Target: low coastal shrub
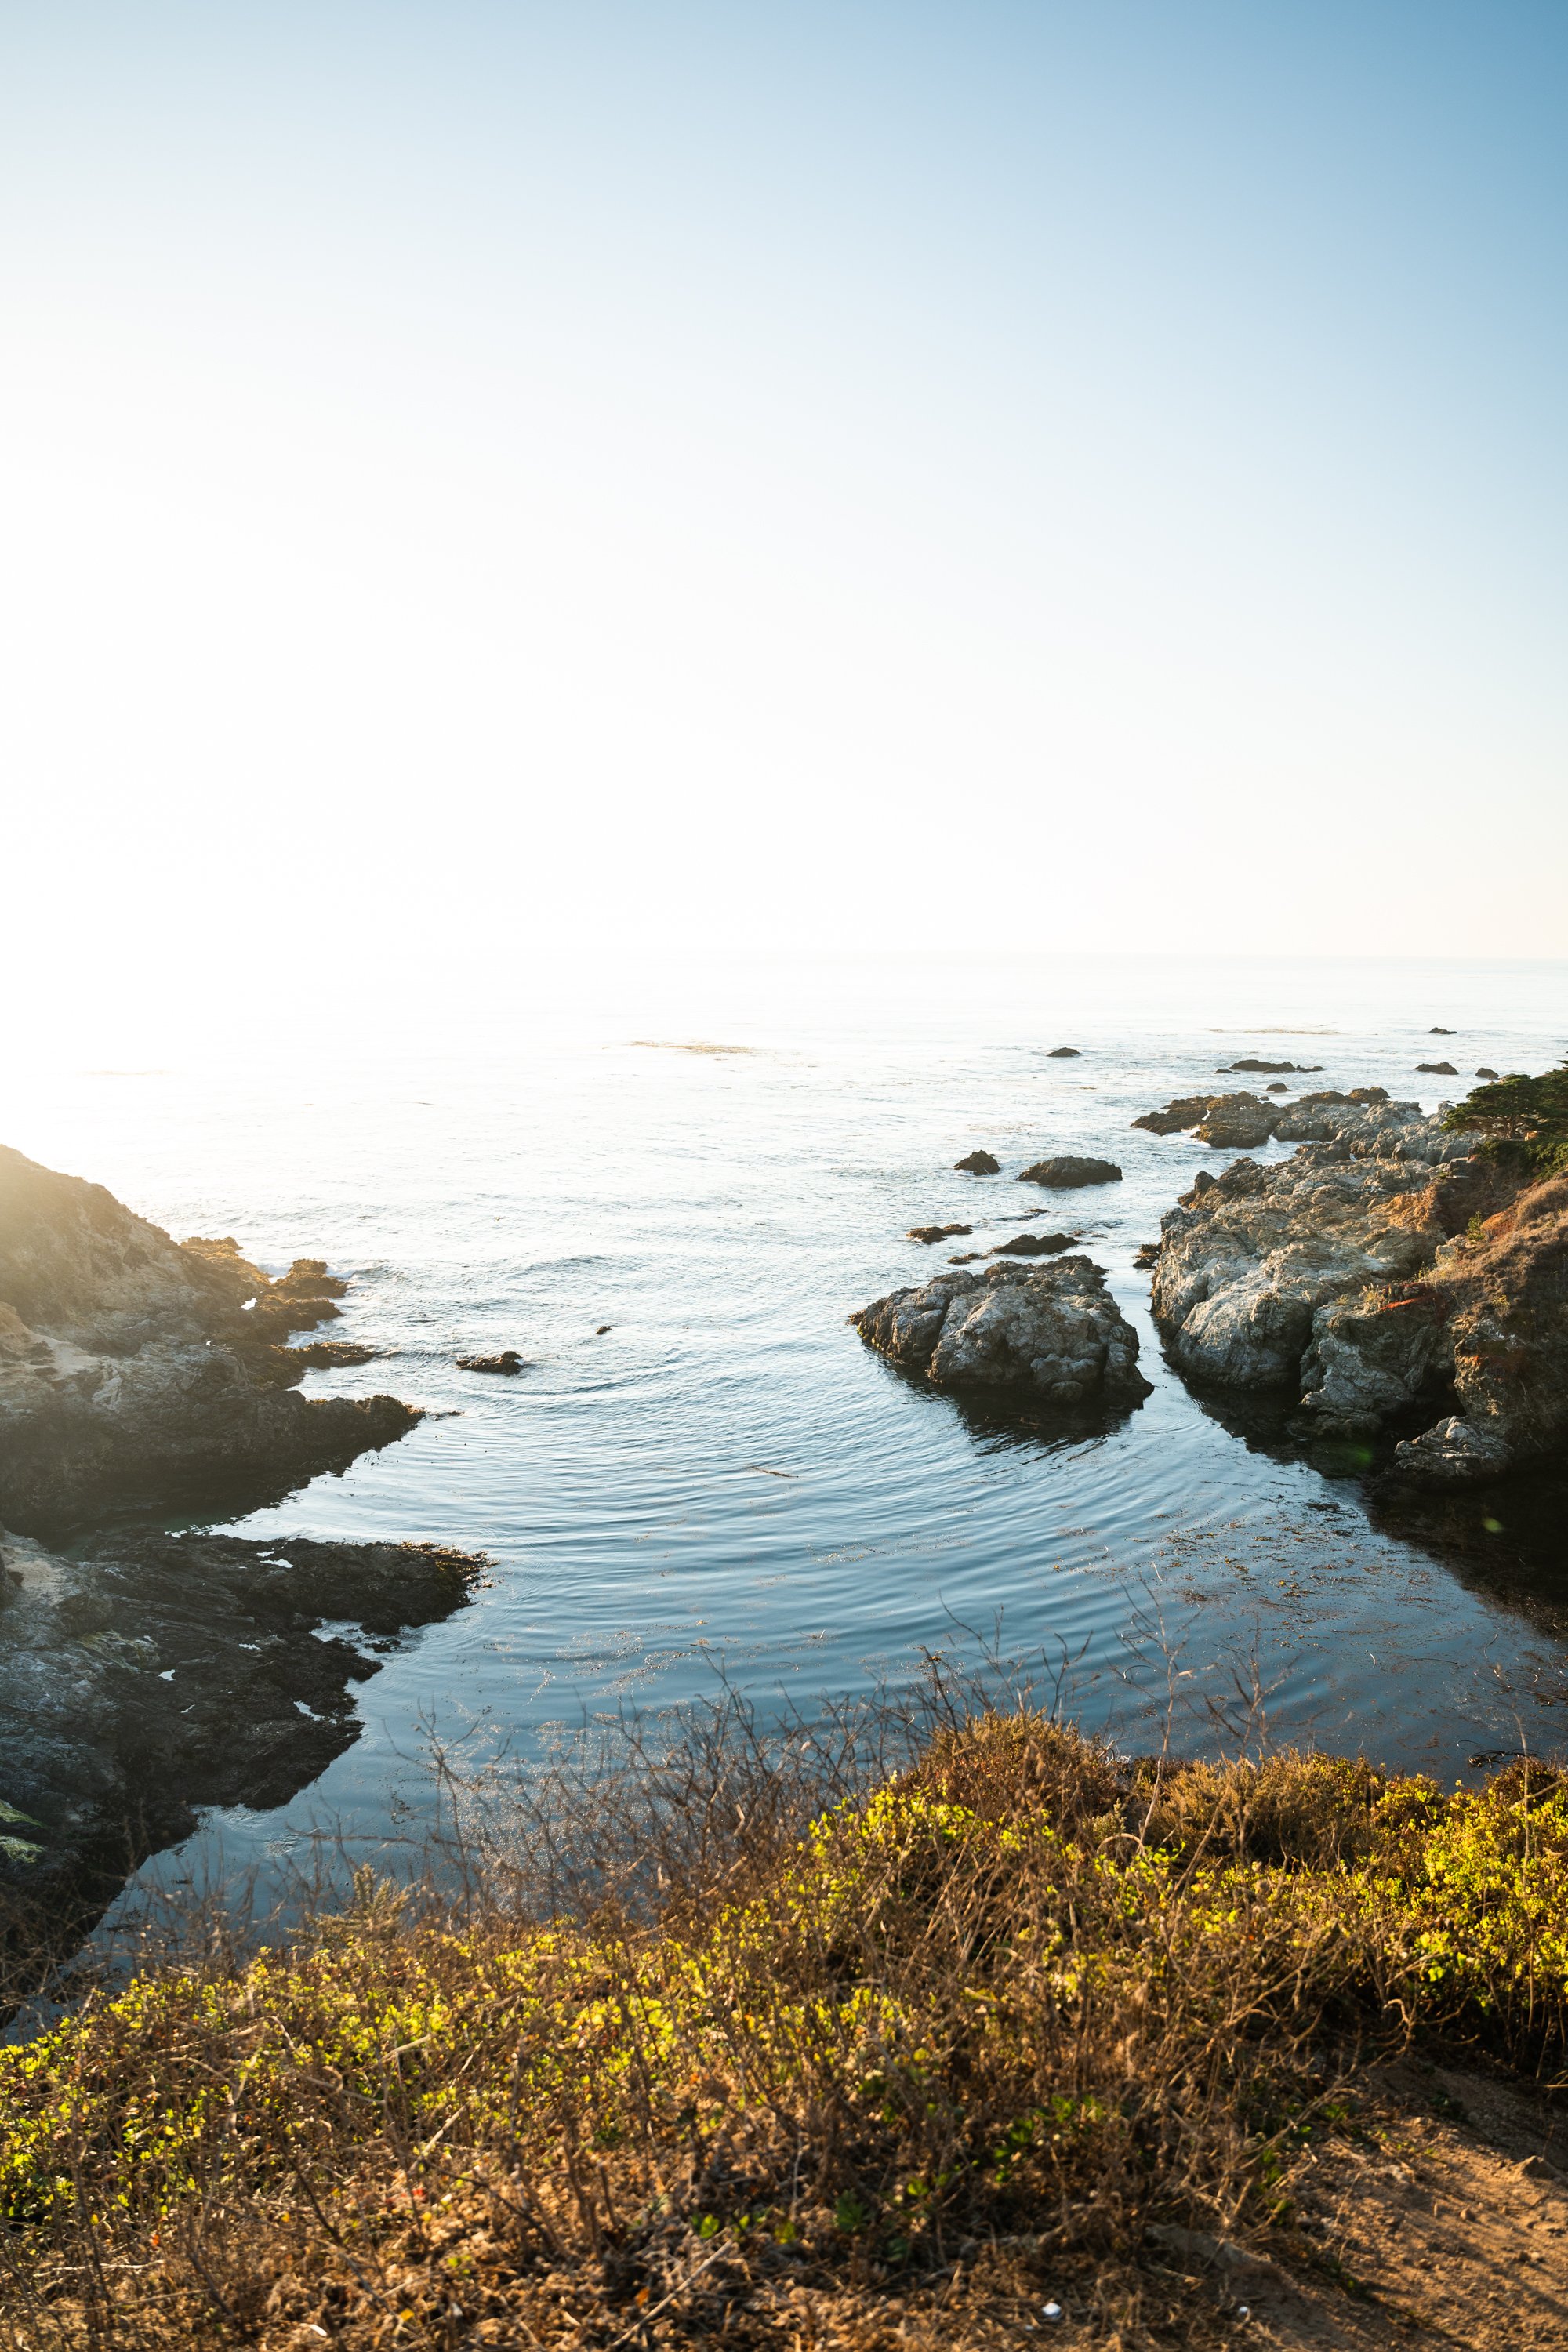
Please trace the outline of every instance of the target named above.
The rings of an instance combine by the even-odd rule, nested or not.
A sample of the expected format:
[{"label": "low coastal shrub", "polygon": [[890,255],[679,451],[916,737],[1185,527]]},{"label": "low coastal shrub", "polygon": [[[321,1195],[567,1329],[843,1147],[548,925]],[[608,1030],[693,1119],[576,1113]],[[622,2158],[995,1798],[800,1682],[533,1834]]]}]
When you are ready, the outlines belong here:
[{"label": "low coastal shrub", "polygon": [[1482,1139],[1479,1150],[1518,1179],[1536,1180],[1568,1172],[1568,1066],[1567,1063],[1539,1076],[1514,1074],[1477,1088],[1446,1114],[1444,1124],[1452,1131],[1477,1134]]},{"label": "low coastal shrub", "polygon": [[913,1765],[800,1819],[764,1753],[719,1759],[703,1804],[628,1803],[616,1830],[626,1871],[602,1851],[563,1911],[563,1873],[531,1850],[443,1905],[362,1874],[347,1904],[287,1946],[216,1962],[191,1953],[91,1994],[45,2034],[0,2052],[0,2191],[8,2340],[19,2346],[348,2345],[809,2343],[825,2310],[855,2345],[992,2342],[996,2295],[1038,2310],[1042,2279],[1073,2304],[1069,2340],[1166,2341],[1136,2282],[1146,2231],[1161,2221],[1245,2237],[1289,2229],[1292,2171],[1315,2137],[1345,2127],[1345,2083],[1357,2063],[1426,2034],[1467,2041],[1533,2076],[1555,2077],[1568,2045],[1568,1780],[1521,1763],[1474,1792],[1310,1754],[1201,1765],[1136,1761],[1026,1710],[939,1727]]}]

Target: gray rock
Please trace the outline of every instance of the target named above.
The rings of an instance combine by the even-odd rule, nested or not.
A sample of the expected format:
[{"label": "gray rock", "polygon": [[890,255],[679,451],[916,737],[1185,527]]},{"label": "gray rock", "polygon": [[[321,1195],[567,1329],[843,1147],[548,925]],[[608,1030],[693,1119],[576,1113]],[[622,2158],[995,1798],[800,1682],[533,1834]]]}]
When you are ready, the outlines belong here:
[{"label": "gray rock", "polygon": [[1395,1449],[1395,1464],[1402,1471],[1433,1484],[1453,1486],[1480,1483],[1500,1476],[1513,1459],[1508,1444],[1495,1433],[1479,1428],[1461,1415],[1449,1416],[1415,1439],[1400,1443]]},{"label": "gray rock", "polygon": [[955,1163],[955,1172],[967,1172],[978,1175],[993,1175],[1000,1172],[1000,1162],[989,1152],[982,1149],[977,1149]]},{"label": "gray rock", "polygon": [[1122,1181],[1122,1171],[1119,1166],[1102,1159],[1068,1155],[1060,1155],[1038,1161],[1022,1171],[1017,1181],[1032,1182],[1056,1189],[1068,1189]]},{"label": "gray rock", "polygon": [[1039,1400],[1060,1407],[1136,1403],[1152,1387],[1137,1369],[1138,1339],[1106,1287],[1102,1272],[1084,1255],[1059,1257],[1047,1268],[994,1265],[979,1276],[962,1271],[943,1275],[917,1289],[902,1289],[875,1302],[852,1318],[866,1343],[937,1386],[1008,1388],[1027,1391]]},{"label": "gray rock", "polygon": [[[1410,1276],[1430,1262],[1440,1234],[1418,1221],[1405,1225],[1389,1217],[1388,1202],[1410,1191],[1416,1175],[1405,1160],[1361,1154],[1337,1140],[1307,1147],[1270,1170],[1244,1158],[1206,1186],[1197,1186],[1163,1222],[1162,1249],[1152,1289],[1152,1308],[1173,1359],[1185,1373],[1226,1385],[1299,1389],[1318,1310],[1347,1294]],[[1405,1139],[1440,1150],[1455,1142],[1429,1120]],[[1368,1114],[1361,1106],[1346,1105],[1342,1117],[1356,1129]],[[1317,1389],[1336,1397],[1326,1358]]]}]

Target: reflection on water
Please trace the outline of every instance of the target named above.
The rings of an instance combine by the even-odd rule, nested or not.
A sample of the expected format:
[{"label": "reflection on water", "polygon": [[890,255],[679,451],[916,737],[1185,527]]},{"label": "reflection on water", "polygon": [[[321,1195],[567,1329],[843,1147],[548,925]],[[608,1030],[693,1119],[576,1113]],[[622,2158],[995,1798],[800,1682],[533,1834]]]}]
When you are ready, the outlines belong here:
[{"label": "reflection on water", "polygon": [[[984,1640],[1070,1666],[1074,1705],[1128,1740],[1214,1738],[1214,1709],[1264,1700],[1272,1730],[1453,1775],[1481,1748],[1556,1745],[1564,1679],[1561,1491],[1544,1477],[1478,1496],[1420,1499],[1293,1447],[1273,1411],[1194,1398],[1162,1360],[1134,1254],[1209,1153],[1130,1126],[1149,1107],[1208,1087],[1219,1064],[1308,1028],[1325,1086],[1379,1084],[1409,1097],[1433,1020],[1456,1027],[1466,1063],[1538,1068],[1561,1053],[1562,969],[1050,963],[1042,961],[639,979],[594,1006],[485,1008],[485,1025],[329,1065],[247,1053],[240,1068],[156,1070],[115,1083],[58,1071],[16,1086],[8,1139],[48,1163],[95,1177],[177,1234],[228,1232],[268,1267],[318,1253],[354,1276],[341,1334],[389,1351],[361,1369],[308,1375],[313,1392],[393,1391],[432,1409],[410,1438],[241,1523],[246,1533],[431,1538],[489,1552],[494,1574],[475,1606],[410,1641],[360,1695],[365,1733],[305,1796],[272,1815],[229,1814],[210,1832],[236,1859],[286,1851],[321,1820],[372,1840],[428,1804],[421,1725],[481,1744],[633,1702],[664,1706],[731,1676],[769,1706],[913,1673],[923,1650]],[[911,1383],[863,1346],[846,1316],[942,1260],[903,1236],[916,1223],[970,1222],[981,1251],[1017,1230],[1022,1165],[1068,1150],[1110,1153],[1125,1178],[1059,1204],[1140,1332],[1152,1395],[1104,1424],[1036,1422]],[[517,1348],[529,1369],[510,1381],[460,1371],[457,1355]],[[1001,1177],[961,1176],[952,1163],[981,1145],[1003,1161]]]}]

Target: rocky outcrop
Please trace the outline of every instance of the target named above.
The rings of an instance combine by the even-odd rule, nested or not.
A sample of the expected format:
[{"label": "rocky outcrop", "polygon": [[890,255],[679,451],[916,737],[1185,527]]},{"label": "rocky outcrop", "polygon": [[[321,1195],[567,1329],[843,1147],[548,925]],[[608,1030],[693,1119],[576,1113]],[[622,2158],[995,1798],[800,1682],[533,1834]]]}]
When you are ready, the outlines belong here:
[{"label": "rocky outcrop", "polygon": [[977,1149],[955,1163],[955,1172],[965,1172],[980,1175],[994,1175],[1000,1172],[1000,1161],[984,1149]]},{"label": "rocky outcrop", "polygon": [[1448,1076],[1458,1076],[1457,1066],[1447,1061],[1436,1062],[1424,1062],[1415,1066],[1417,1073]]},{"label": "rocky outcrop", "polygon": [[941,1386],[1013,1389],[1054,1406],[1130,1405],[1149,1393],[1151,1385],[1137,1370],[1138,1339],[1106,1288],[1102,1272],[1085,1255],[1070,1255],[1037,1270],[995,1265],[980,1276],[956,1270],[919,1287],[893,1292],[851,1318],[864,1340],[905,1370]]},{"label": "rocky outcrop", "polygon": [[420,1416],[391,1396],[305,1400],[295,1389],[306,1368],[305,1353],[281,1345],[289,1333],[334,1318],[346,1285],[319,1260],[300,1259],[277,1282],[242,1257],[233,1239],[177,1243],[96,1185],[47,1170],[13,1150],[0,1149],[0,1519],[35,1532],[82,1518],[107,1506],[232,1495],[237,1502],[283,1491],[405,1433]]},{"label": "rocky outcrop", "polygon": [[1568,1179],[1519,1188],[1465,1139],[1405,1104],[1318,1098],[1316,1139],[1268,1170],[1245,1159],[1193,1190],[1164,1220],[1152,1290],[1152,1307],[1172,1360],[1189,1377],[1227,1387],[1295,1392],[1301,1433],[1363,1437],[1447,1402],[1434,1427],[1398,1444],[1395,1461],[1407,1474],[1446,1484],[1489,1476],[1568,1443]]},{"label": "rocky outcrop", "polygon": [[1103,1159],[1069,1155],[1058,1155],[1037,1162],[1022,1171],[1017,1181],[1031,1182],[1055,1189],[1068,1189],[1123,1181],[1121,1167]]},{"label": "rocky outcrop", "polygon": [[1051,1050],[1047,1058],[1077,1058],[1081,1056],[1081,1049],[1068,1047],[1064,1045]]},{"label": "rocky outcrop", "polygon": [[[1343,1093],[1333,1091],[1306,1093],[1284,1107],[1247,1092],[1174,1098],[1163,1110],[1147,1113],[1131,1121],[1132,1127],[1164,1135],[1194,1129],[1198,1139],[1218,1150],[1254,1150],[1271,1139],[1289,1141],[1324,1140],[1353,1135],[1371,1137],[1388,1122],[1383,1109],[1390,1103],[1386,1089],[1364,1087]],[[1391,1107],[1401,1116],[1420,1117],[1418,1105],[1412,1103]]]},{"label": "rocky outcrop", "polygon": [[1242,1150],[1257,1149],[1271,1138],[1279,1113],[1276,1107],[1249,1093],[1240,1092],[1215,1098],[1196,1128],[1197,1139],[1214,1148]]},{"label": "rocky outcrop", "polygon": [[[0,1807],[7,1875],[25,1889],[97,1864],[112,1879],[131,1856],[189,1833],[198,1806],[284,1803],[355,1739],[358,1728],[350,1685],[378,1671],[379,1655],[404,1629],[446,1616],[461,1604],[484,1563],[472,1557],[424,1545],[261,1541],[195,1535],[103,1536],[66,1558],[0,1528]],[[352,1640],[321,1628],[347,1622],[360,1629]]]},{"label": "rocky outcrop", "polygon": [[1162,1110],[1143,1114],[1131,1122],[1132,1128],[1145,1129],[1162,1135],[1167,1135],[1194,1128],[1223,1097],[1211,1094],[1175,1098]]},{"label": "rocky outcrop", "polygon": [[458,1368],[483,1373],[514,1377],[524,1369],[524,1360],[517,1349],[506,1349],[491,1355],[473,1354],[455,1359]]},{"label": "rocky outcrop", "polygon": [[955,1223],[942,1225],[931,1224],[909,1229],[905,1238],[928,1245],[933,1244],[947,1238],[967,1236],[973,1233],[973,1226],[967,1223]]},{"label": "rocky outcrop", "polygon": [[991,1250],[990,1255],[1032,1256],[1058,1255],[1071,1248],[1074,1237],[1063,1233],[1018,1234]]}]

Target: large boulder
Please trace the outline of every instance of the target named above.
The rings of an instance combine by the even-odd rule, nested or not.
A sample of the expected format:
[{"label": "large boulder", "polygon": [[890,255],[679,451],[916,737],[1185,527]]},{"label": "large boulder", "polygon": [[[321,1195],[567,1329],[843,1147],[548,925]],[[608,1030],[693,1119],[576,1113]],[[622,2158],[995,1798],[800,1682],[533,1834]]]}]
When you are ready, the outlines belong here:
[{"label": "large boulder", "polygon": [[45,1169],[15,1150],[0,1149],[0,1516],[16,1528],[37,1531],[132,1501],[168,1502],[223,1493],[240,1502],[283,1491],[405,1433],[420,1416],[392,1396],[306,1400],[296,1391],[306,1365],[280,1341],[334,1316],[345,1285],[317,1259],[300,1260],[277,1282],[242,1257],[232,1239],[179,1244],[94,1184]]},{"label": "large boulder", "polygon": [[917,1288],[901,1289],[876,1301],[851,1318],[865,1341],[904,1369],[940,1386],[1015,1388],[1057,1407],[1136,1403],[1152,1387],[1137,1369],[1138,1339],[1105,1286],[1103,1273],[1086,1255],[1075,1255],[1034,1270],[1010,1265],[991,1266],[982,1276],[955,1270]]},{"label": "large boulder", "polygon": [[1035,1163],[1022,1171],[1017,1181],[1027,1181],[1056,1189],[1069,1189],[1122,1181],[1122,1171],[1120,1166],[1102,1159],[1073,1155],[1058,1155]]}]

